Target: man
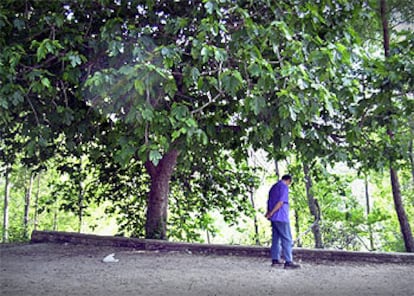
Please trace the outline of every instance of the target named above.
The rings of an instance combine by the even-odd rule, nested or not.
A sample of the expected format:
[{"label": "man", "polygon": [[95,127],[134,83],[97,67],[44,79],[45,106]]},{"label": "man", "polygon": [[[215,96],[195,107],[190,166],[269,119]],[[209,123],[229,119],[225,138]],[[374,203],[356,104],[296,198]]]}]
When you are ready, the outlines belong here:
[{"label": "man", "polygon": [[294,263],[292,256],[292,247],[293,245],[290,227],[289,214],[289,190],[288,186],[292,183],[292,177],[289,175],[284,175],[277,183],[272,186],[269,192],[268,207],[268,211],[265,216],[271,221],[272,231],[272,243],[271,250],[272,266],[280,266],[283,264],[280,258],[280,244],[281,244],[285,261],[284,266],[285,269],[293,269],[300,268],[300,265]]}]

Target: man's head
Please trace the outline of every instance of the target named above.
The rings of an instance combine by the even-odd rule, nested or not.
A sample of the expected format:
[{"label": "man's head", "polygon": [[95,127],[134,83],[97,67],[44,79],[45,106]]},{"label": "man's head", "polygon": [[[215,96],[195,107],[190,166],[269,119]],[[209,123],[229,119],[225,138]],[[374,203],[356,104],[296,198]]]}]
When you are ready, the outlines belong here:
[{"label": "man's head", "polygon": [[282,176],[282,180],[286,185],[290,185],[292,182],[292,176],[287,174]]}]

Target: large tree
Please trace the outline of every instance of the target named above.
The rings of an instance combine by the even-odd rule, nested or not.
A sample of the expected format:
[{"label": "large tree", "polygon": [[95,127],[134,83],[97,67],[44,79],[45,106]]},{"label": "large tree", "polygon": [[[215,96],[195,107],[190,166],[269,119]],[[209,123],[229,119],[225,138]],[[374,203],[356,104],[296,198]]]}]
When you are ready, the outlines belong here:
[{"label": "large tree", "polygon": [[389,170],[395,208],[400,224],[401,233],[405,243],[406,251],[413,251],[413,241],[408,217],[405,212],[403,197],[401,193],[398,175],[399,169],[410,165],[410,144],[412,140],[412,115],[414,108],[413,99],[413,37],[412,22],[409,17],[412,13],[412,9],[406,1],[389,1],[388,6],[386,1],[372,1],[367,11],[373,15],[370,28],[364,36],[364,50],[360,50],[361,56],[360,62],[355,64],[355,76],[360,77],[361,87],[357,100],[347,101],[348,111],[343,113],[347,119],[344,122],[344,130],[349,149],[349,163],[362,171],[374,170],[379,171]]},{"label": "large tree", "polygon": [[[393,67],[400,67],[402,62],[398,61],[396,66],[392,60],[394,57],[390,45],[390,29],[388,23],[389,16],[392,12],[388,10],[387,0],[380,0],[380,11],[383,34],[383,44],[385,60],[384,65],[387,70],[383,78],[387,79],[382,83],[380,97],[383,100],[387,110],[383,120],[384,127],[391,143],[395,143],[393,148],[397,148],[404,147],[403,155],[399,156],[400,153],[392,151],[388,152],[390,176],[394,203],[405,245],[406,252],[414,252],[414,241],[410,225],[403,203],[398,175],[397,164],[399,158],[408,158],[409,148],[408,148],[412,141],[412,131],[410,130],[403,127],[406,119],[398,122],[397,118],[408,111],[407,118],[413,111],[412,97],[413,85],[412,71],[402,75],[404,76],[408,75],[409,82],[405,81],[402,84],[393,77],[395,74]],[[401,143],[395,142],[395,133],[400,133],[397,141]],[[412,54],[413,45],[412,40],[409,44]],[[408,55],[408,62],[413,56]],[[395,98],[393,103],[394,94]]]},{"label": "large tree", "polygon": [[348,109],[348,102],[356,100],[359,90],[352,68],[357,56],[355,51],[359,42],[359,37],[354,28],[354,24],[369,17],[365,10],[362,2],[323,1],[317,4],[306,1],[297,1],[293,7],[290,1],[280,1],[276,4],[260,5],[261,10],[250,14],[245,22],[249,24],[242,32],[245,41],[240,43],[250,55],[242,57],[246,70],[241,72],[251,74],[244,79],[248,82],[246,102],[243,106],[241,124],[247,125],[249,141],[256,148],[263,148],[277,162],[292,154],[299,157],[306,175],[307,184],[306,189],[309,210],[315,221],[312,228],[316,247],[323,247],[318,221],[319,217],[316,200],[313,191],[311,169],[317,158],[325,158],[326,163],[346,160],[346,140],[343,128],[345,115],[341,112]]},{"label": "large tree", "polygon": [[34,1],[3,1],[1,9],[2,44],[1,69],[2,84],[1,93],[2,122],[6,128],[5,137],[13,139],[12,129],[19,129],[22,139],[18,150],[25,152],[25,162],[32,164],[38,164],[56,154],[80,156],[85,153],[96,159],[95,148],[104,142],[116,161],[127,166],[132,159],[140,159],[152,181],[147,201],[146,237],[166,239],[166,228],[169,186],[170,179],[179,157],[200,143],[207,144],[207,140],[222,142],[224,150],[239,145],[243,130],[232,126],[237,105],[242,101],[236,95],[243,82],[235,61],[227,50],[233,41],[229,35],[242,24],[242,16],[229,13],[238,8],[232,2],[224,3],[193,1],[188,3],[157,1]]}]

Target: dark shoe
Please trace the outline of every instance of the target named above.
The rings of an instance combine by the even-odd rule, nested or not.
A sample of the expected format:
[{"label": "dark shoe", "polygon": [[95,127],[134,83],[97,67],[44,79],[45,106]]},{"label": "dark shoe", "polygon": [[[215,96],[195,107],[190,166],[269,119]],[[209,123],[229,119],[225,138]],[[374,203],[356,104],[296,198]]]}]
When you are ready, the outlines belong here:
[{"label": "dark shoe", "polygon": [[285,262],[284,267],[284,269],[297,269],[301,267],[300,265],[292,262]]},{"label": "dark shoe", "polygon": [[282,261],[278,260],[272,260],[272,265],[270,266],[275,267],[281,267],[284,263]]}]

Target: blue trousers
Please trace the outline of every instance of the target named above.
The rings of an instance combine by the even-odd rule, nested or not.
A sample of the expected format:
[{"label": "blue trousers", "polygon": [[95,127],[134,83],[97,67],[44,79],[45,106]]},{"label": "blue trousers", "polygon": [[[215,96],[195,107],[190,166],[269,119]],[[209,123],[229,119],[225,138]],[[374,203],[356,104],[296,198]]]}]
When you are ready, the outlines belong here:
[{"label": "blue trousers", "polygon": [[290,226],[289,222],[271,221],[272,231],[272,237],[271,254],[272,260],[280,260],[281,254],[281,246],[283,250],[283,255],[286,262],[292,262],[292,239]]}]

